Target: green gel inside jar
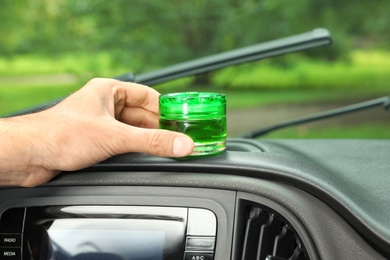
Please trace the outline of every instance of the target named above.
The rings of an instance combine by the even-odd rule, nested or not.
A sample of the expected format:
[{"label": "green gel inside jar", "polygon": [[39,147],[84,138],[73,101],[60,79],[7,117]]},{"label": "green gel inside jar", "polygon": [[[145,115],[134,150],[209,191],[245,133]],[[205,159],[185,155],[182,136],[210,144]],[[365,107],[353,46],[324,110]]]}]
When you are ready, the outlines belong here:
[{"label": "green gel inside jar", "polygon": [[159,128],[174,131],[181,132],[189,136],[194,140],[195,146],[193,153],[189,156],[201,156],[219,153],[225,150],[226,144],[226,131],[227,127],[226,120],[226,98],[224,94],[204,92],[186,92],[182,93],[174,93],[161,95],[159,100],[160,106],[160,113]]}]

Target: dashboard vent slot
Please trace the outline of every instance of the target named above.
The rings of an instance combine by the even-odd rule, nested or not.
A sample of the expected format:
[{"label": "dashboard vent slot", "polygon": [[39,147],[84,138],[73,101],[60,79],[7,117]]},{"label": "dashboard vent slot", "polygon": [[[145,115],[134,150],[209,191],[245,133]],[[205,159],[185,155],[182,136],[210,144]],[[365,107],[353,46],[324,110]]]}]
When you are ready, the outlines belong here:
[{"label": "dashboard vent slot", "polygon": [[301,239],[290,223],[286,219],[276,212],[263,206],[255,205],[257,206],[248,206],[245,215],[246,223],[245,227],[241,260],[305,260],[309,259]]}]

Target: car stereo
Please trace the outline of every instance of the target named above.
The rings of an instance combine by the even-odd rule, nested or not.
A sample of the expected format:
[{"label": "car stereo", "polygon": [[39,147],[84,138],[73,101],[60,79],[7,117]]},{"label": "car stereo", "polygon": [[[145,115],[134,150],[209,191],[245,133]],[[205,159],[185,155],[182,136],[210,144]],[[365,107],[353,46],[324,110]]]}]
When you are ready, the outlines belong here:
[{"label": "car stereo", "polygon": [[201,260],[213,260],[216,237],[216,227],[217,221],[214,213],[207,209],[175,207],[125,206],[87,206],[47,206],[14,208],[6,210],[1,216],[0,225],[0,259],[79,260],[119,259],[160,260]]}]

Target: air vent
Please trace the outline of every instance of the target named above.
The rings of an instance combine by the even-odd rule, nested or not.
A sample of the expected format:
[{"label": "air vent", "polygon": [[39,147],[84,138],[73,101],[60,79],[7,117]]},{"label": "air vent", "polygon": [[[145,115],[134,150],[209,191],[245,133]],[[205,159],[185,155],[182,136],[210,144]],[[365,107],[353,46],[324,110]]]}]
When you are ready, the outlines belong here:
[{"label": "air vent", "polygon": [[243,243],[241,260],[305,260],[310,259],[303,244],[301,239],[290,223],[282,216],[277,212],[263,205],[255,204],[257,205],[246,205],[244,211],[243,220],[245,224],[243,235]]}]

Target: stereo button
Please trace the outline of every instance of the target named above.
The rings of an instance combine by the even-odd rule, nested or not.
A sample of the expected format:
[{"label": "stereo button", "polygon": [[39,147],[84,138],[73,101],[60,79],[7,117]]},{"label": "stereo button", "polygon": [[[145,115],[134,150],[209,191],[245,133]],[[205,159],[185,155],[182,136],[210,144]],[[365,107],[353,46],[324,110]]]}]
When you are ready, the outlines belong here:
[{"label": "stereo button", "polygon": [[11,208],[13,209],[9,209],[6,211],[1,215],[0,228],[0,233],[22,233],[23,224],[24,220],[25,208]]},{"label": "stereo button", "polygon": [[193,252],[186,252],[185,255],[185,260],[213,260],[214,256],[214,254],[212,253]]},{"label": "stereo button", "polygon": [[21,249],[20,247],[18,248],[0,248],[0,259],[3,260],[20,260],[22,259],[21,254]]},{"label": "stereo button", "polygon": [[212,251],[214,250],[215,238],[213,237],[187,237],[186,249],[192,251],[192,250],[201,251]]},{"label": "stereo button", "polygon": [[21,236],[23,235],[19,234],[0,234],[0,246],[3,247],[14,247],[21,246],[22,241]]}]

